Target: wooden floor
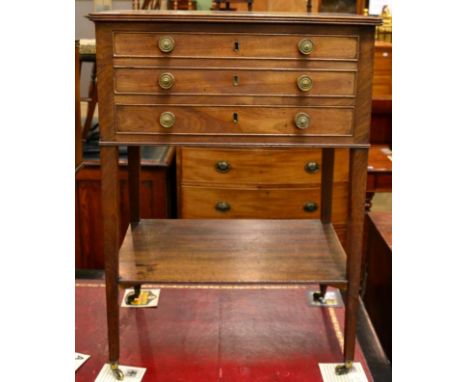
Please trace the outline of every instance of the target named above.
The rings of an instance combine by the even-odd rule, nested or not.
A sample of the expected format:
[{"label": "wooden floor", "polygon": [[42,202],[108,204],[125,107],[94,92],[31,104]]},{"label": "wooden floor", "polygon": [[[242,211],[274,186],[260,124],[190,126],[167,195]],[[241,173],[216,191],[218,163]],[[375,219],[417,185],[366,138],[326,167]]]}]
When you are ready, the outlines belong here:
[{"label": "wooden floor", "polygon": [[214,284],[287,284],[327,282],[334,285],[345,284],[345,254],[331,224],[323,224],[317,220],[207,220],[179,219],[177,220],[142,220],[135,228],[129,228],[120,251],[120,282],[125,284],[155,282],[161,283]]}]

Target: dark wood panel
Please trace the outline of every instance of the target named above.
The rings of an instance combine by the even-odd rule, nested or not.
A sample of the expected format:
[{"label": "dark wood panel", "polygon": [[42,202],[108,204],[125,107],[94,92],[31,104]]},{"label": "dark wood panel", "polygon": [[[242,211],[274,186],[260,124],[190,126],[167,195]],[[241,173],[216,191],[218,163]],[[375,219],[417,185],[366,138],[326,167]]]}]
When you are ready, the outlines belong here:
[{"label": "dark wood panel", "polygon": [[370,142],[373,144],[381,144],[392,145],[392,43],[377,41],[375,45],[373,85],[373,98],[372,113],[370,135]]},{"label": "dark wood panel", "polygon": [[366,234],[367,240],[365,252],[366,278],[363,300],[371,320],[387,356],[391,361],[392,355],[392,216],[391,212],[372,212],[367,215],[366,220]]},{"label": "dark wood panel", "polygon": [[226,220],[221,224],[216,220],[174,219],[176,220],[143,220],[133,229],[129,229],[120,251],[120,265],[121,283],[128,284],[144,282],[209,283],[305,283],[323,281],[345,285],[344,252],[331,226],[310,220],[242,220],[238,219]]},{"label": "dark wood panel", "polygon": [[[81,269],[103,269],[104,265],[101,199],[101,168],[95,164],[86,164],[76,173],[76,209],[75,213],[77,222],[76,228],[75,267]],[[155,167],[144,167],[141,172],[140,193],[140,210],[142,218],[165,218],[170,217],[174,208],[171,204],[172,200],[170,195],[173,191],[174,186],[170,179],[170,172],[174,172],[173,168],[168,169]],[[119,172],[120,186],[120,213],[121,217],[120,228],[120,242],[122,241],[129,223],[128,187],[126,166],[120,166]]]}]

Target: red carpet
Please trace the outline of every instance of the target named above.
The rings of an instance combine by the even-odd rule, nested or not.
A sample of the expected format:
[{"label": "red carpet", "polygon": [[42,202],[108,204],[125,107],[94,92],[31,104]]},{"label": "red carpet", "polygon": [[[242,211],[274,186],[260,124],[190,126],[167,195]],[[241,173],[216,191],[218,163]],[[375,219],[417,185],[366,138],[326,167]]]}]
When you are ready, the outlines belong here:
[{"label": "red carpet", "polygon": [[[213,289],[162,288],[158,308],[140,309],[121,309],[120,329],[121,349],[120,363],[124,365],[146,367],[147,371],[143,381],[167,382],[259,382],[282,381],[301,382],[322,381],[318,362],[341,362],[340,338],[342,340],[344,308],[312,308],[307,305],[306,295],[307,287],[290,289]],[[102,283],[79,281],[76,285],[76,351],[92,356],[76,373],[76,381],[88,382],[93,381],[107,359],[107,331],[105,323],[105,289]],[[368,379],[372,379],[359,346],[355,355],[366,371]]]}]

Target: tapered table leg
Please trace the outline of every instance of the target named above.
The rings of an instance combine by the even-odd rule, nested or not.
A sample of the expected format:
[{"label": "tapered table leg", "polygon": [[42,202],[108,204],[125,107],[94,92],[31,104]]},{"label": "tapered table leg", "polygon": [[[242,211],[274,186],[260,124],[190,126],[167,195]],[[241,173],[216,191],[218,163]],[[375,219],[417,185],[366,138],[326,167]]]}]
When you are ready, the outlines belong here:
[{"label": "tapered table leg", "polygon": [[359,291],[362,255],[363,231],[365,207],[365,203],[367,176],[367,167],[368,149],[351,149],[350,156],[350,210],[348,224],[348,232],[347,269],[348,287],[346,298],[344,356],[344,360],[345,364],[337,369],[337,373],[341,374],[347,372],[352,366],[354,359],[356,336],[357,313],[359,300]]},{"label": "tapered table leg", "polygon": [[140,219],[140,165],[141,161],[140,152],[140,146],[128,146],[128,173],[129,195],[130,219],[130,223],[138,223]]},{"label": "tapered table leg", "polygon": [[[334,170],[335,148],[323,148],[322,153],[321,185],[321,205],[320,209],[321,213],[321,222],[324,224],[329,224],[331,223],[334,176]],[[320,292],[314,293],[314,299],[319,302],[323,303],[327,289],[327,284],[320,284]]]},{"label": "tapered table leg", "polygon": [[108,329],[109,361],[117,380],[123,378],[123,375],[118,368],[119,354],[119,328],[118,277],[119,223],[119,213],[120,209],[119,202],[118,157],[118,147],[100,147],[101,157],[102,184],[101,182],[103,222],[103,239],[105,260],[106,288],[107,324]]}]

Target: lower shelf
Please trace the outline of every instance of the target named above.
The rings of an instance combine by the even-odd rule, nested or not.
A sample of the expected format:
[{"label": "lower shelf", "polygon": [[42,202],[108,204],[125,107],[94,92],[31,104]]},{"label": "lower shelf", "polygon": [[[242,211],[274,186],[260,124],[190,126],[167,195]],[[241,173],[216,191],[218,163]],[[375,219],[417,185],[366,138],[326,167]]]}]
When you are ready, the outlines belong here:
[{"label": "lower shelf", "polygon": [[263,220],[245,219],[215,220],[178,219],[164,219],[160,220],[142,220],[136,225],[128,229],[119,254],[120,284],[168,283],[195,284],[292,284],[327,283],[333,285],[346,285],[346,256],[331,224],[323,224],[317,220]]}]

